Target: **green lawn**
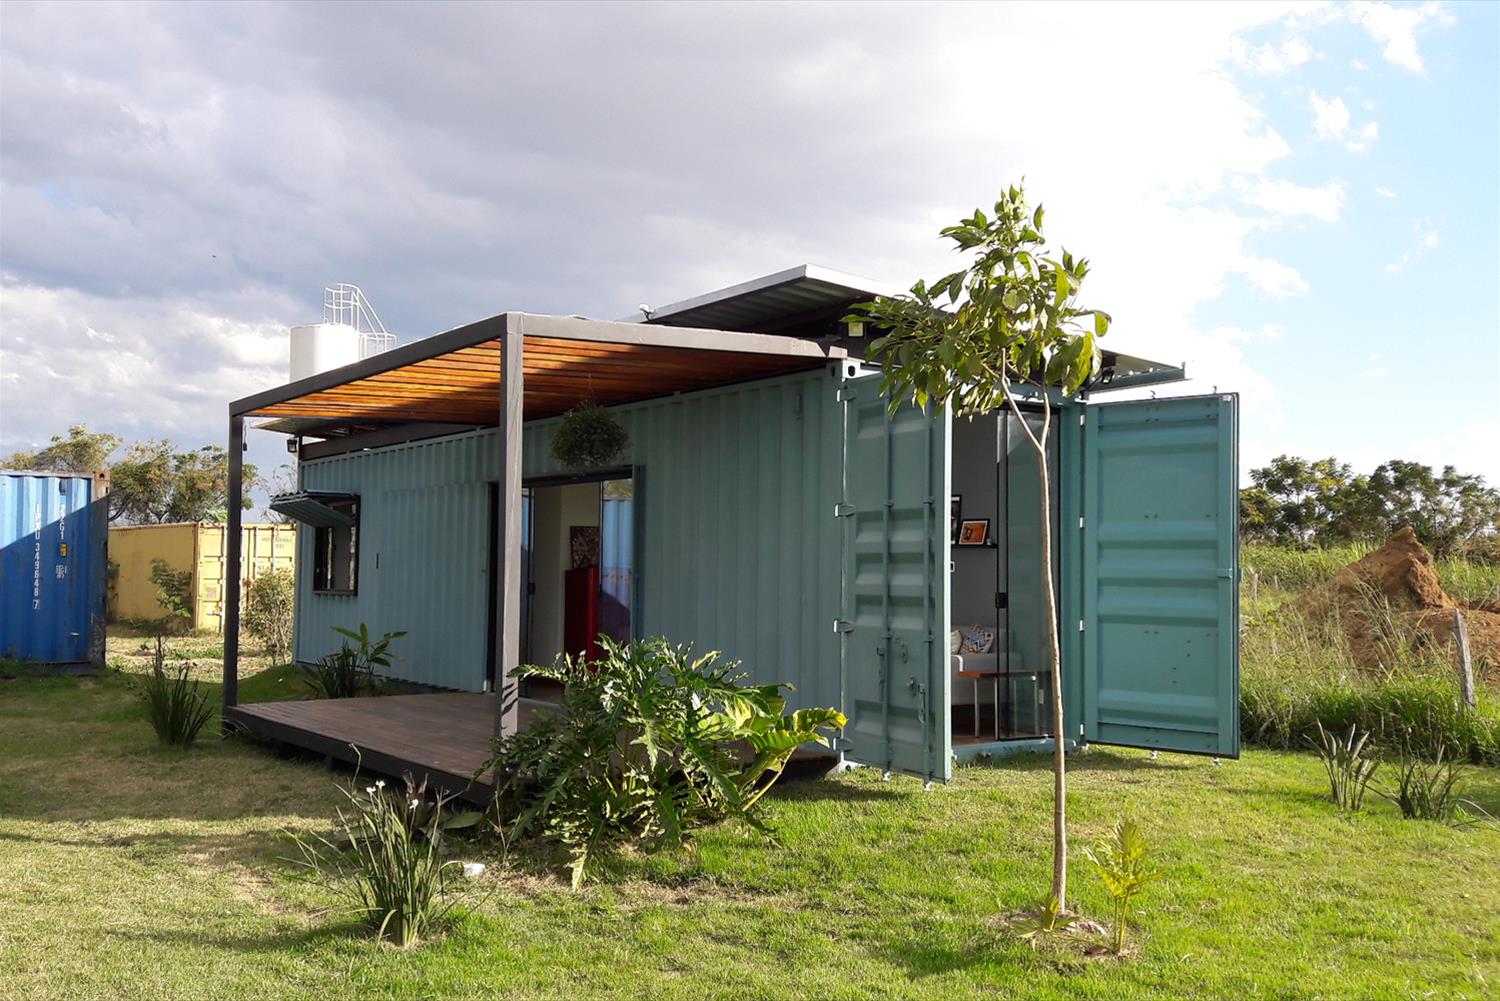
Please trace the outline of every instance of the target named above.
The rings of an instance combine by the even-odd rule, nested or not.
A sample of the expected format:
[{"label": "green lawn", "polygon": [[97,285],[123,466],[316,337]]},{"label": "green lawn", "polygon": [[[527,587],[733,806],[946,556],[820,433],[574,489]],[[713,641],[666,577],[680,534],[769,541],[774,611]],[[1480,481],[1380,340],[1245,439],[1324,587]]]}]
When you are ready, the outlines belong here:
[{"label": "green lawn", "polygon": [[[1500,994],[1500,829],[1451,829],[1402,819],[1382,800],[1356,821],[1340,820],[1323,798],[1320,765],[1310,756],[1255,751],[1219,767],[1204,759],[1094,749],[1072,758],[1073,845],[1088,845],[1129,806],[1142,818],[1169,875],[1141,898],[1137,959],[1086,959],[1075,949],[1051,947],[1035,952],[991,923],[994,914],[1031,904],[1047,883],[1050,776],[1043,760],[961,769],[950,785],[924,793],[918,781],[860,773],[782,786],[769,805],[780,847],[735,827],[703,832],[691,851],[623,863],[609,881],[576,894],[524,861],[464,846],[461,855],[495,862],[480,885],[487,897],[442,937],[408,953],[373,945],[346,920],[317,913],[321,892],[291,878],[289,830],[325,829],[337,799],[332,774],[319,765],[278,759],[254,745],[213,739],[186,753],[159,749],[120,674],[101,678],[0,680],[0,997],[445,997],[523,996],[786,997],[1494,997]],[[1071,871],[1076,900],[1089,913],[1105,912],[1099,884],[1080,857]],[[1500,770],[1478,770],[1470,788],[1491,812],[1500,814]],[[293,682],[270,673],[246,681],[247,695],[286,692]]]}]

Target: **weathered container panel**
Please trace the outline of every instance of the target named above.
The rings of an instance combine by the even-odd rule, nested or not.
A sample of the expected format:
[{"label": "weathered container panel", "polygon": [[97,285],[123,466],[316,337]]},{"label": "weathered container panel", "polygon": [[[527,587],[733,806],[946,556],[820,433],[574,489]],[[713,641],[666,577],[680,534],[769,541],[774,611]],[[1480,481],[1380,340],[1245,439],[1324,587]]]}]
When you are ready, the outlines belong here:
[{"label": "weathered container panel", "polygon": [[[758,680],[793,683],[796,704],[837,705],[838,646],[832,629],[840,594],[840,538],[832,512],[840,491],[842,416],[832,371],[821,371],[613,408],[632,440],[619,462],[639,471],[630,512],[634,522],[633,593],[637,634],[664,636],[741,659]],[[498,478],[497,431],[489,430],[302,463],[302,489],[350,492],[361,496],[359,593],[348,597],[311,594],[312,531],[300,530],[297,657],[313,660],[338,644],[330,626],[367,623],[373,631],[410,630],[395,648],[402,658],[395,673],[406,680],[476,691],[484,682],[488,617],[489,485]],[[549,453],[557,419],[528,423],[523,436],[523,476],[536,477],[565,473]]]},{"label": "weathered container panel", "polygon": [[96,476],[0,471],[0,656],[46,664],[103,663],[105,600],[108,478],[102,474]]},{"label": "weathered container panel", "polygon": [[[161,618],[164,614],[151,578],[152,563],[159,558],[177,571],[190,571],[193,575],[193,629],[223,632],[224,556],[227,545],[228,525],[204,523],[172,523],[158,525],[110,526],[109,533],[112,574],[109,589],[109,615],[115,621]],[[246,588],[260,576],[274,570],[294,570],[297,531],[293,524],[246,524],[242,530],[242,587]]]}]

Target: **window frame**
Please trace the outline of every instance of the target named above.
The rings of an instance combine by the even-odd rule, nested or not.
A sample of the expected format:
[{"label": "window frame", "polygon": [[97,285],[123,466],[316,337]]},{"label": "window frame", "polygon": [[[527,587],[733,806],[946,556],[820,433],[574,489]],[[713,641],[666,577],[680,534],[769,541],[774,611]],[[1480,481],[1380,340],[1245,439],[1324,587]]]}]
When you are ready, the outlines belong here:
[{"label": "window frame", "polygon": [[[352,514],[354,524],[347,526],[314,526],[312,580],[312,594],[326,596],[356,596],[358,592],[359,566],[359,542],[362,500],[356,496],[348,499],[328,502],[327,506],[334,510],[347,511]],[[333,533],[345,528],[350,532],[349,551],[349,588],[322,587],[323,574],[319,571],[327,571],[332,560],[332,553],[324,554],[324,532]],[[337,579],[336,573],[327,573],[330,585]]]}]

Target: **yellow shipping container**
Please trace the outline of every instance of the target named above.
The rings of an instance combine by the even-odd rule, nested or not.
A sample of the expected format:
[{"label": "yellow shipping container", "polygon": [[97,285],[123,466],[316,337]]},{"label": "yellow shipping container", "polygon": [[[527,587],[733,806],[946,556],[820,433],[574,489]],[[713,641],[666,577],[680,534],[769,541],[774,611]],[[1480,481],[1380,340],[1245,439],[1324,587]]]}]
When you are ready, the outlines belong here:
[{"label": "yellow shipping container", "polygon": [[[108,537],[111,576],[108,589],[110,618],[114,621],[161,618],[165,613],[158,601],[150,577],[153,560],[162,559],[175,570],[192,570],[194,629],[222,632],[224,565],[228,526],[210,523],[177,523],[159,525],[110,526]],[[273,569],[295,570],[296,526],[292,524],[244,524],[242,542],[242,580],[246,587],[259,575]]]}]

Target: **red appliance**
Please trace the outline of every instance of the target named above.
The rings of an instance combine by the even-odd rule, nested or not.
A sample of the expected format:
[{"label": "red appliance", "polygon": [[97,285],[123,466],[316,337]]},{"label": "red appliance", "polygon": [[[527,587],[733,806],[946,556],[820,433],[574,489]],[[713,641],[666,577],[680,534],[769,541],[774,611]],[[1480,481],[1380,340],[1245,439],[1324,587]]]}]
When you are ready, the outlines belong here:
[{"label": "red appliance", "polygon": [[571,657],[584,653],[589,661],[598,661],[603,656],[598,644],[599,626],[599,614],[600,572],[597,566],[574,568],[565,572],[564,603],[564,649]]}]

